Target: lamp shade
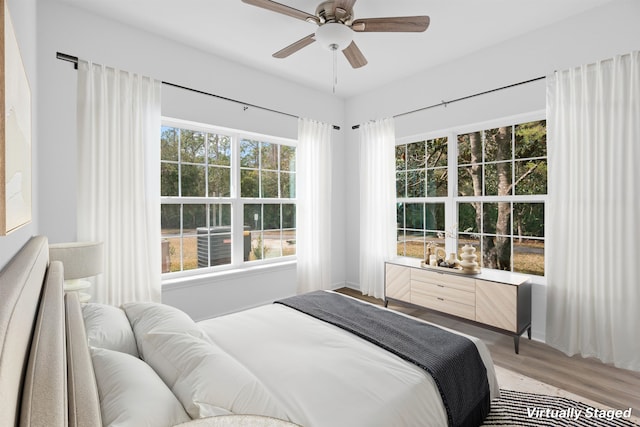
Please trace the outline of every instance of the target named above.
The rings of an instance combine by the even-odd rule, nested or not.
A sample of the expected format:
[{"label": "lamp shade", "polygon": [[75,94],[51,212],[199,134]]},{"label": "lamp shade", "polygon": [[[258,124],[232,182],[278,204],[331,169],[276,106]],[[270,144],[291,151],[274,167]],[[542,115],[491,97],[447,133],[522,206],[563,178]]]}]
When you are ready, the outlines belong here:
[{"label": "lamp shade", "polygon": [[103,269],[103,242],[88,241],[86,242],[76,242],[52,244],[49,245],[49,255],[51,261],[62,261],[64,268],[64,280],[71,280],[91,277],[102,273]]},{"label": "lamp shade", "polygon": [[353,41],[353,32],[347,25],[336,23],[330,23],[322,24],[317,30],[315,34],[315,39],[325,48],[329,50],[338,50],[336,49],[344,50]]}]

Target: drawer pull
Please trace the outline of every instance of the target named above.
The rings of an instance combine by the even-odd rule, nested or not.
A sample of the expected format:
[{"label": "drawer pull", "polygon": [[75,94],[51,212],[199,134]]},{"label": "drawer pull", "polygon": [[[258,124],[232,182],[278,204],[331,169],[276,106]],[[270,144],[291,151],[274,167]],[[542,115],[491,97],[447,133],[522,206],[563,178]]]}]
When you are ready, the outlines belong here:
[{"label": "drawer pull", "polygon": [[438,300],[443,301],[445,300],[443,298],[437,297]]},{"label": "drawer pull", "polygon": [[437,284],[438,287],[442,288],[446,287],[445,286],[441,284]]}]

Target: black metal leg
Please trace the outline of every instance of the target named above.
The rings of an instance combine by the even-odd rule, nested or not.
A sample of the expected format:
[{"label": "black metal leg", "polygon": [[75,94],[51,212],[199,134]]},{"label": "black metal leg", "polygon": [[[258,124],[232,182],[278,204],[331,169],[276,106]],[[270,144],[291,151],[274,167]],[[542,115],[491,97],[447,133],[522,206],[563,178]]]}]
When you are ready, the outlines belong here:
[{"label": "black metal leg", "polygon": [[520,336],[518,335],[514,335],[514,341],[515,353],[518,354],[519,354],[519,340]]},{"label": "black metal leg", "polygon": [[529,326],[527,330],[528,339],[531,340],[531,326]]},{"label": "black metal leg", "polygon": [[388,305],[388,301],[386,298],[384,301],[384,307],[387,307]]}]

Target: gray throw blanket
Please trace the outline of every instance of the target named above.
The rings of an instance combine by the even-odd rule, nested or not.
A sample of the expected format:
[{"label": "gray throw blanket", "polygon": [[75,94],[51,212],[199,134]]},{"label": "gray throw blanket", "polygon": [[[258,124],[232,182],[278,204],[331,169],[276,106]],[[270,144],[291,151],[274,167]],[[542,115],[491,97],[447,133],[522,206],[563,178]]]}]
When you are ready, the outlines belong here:
[{"label": "gray throw blanket", "polygon": [[440,392],[447,414],[449,426],[479,426],[490,411],[490,395],[486,369],[474,343],[466,338],[439,328],[363,302],[331,292],[318,291],[277,301],[276,302],[292,308],[346,330],[418,366],[431,374]]}]

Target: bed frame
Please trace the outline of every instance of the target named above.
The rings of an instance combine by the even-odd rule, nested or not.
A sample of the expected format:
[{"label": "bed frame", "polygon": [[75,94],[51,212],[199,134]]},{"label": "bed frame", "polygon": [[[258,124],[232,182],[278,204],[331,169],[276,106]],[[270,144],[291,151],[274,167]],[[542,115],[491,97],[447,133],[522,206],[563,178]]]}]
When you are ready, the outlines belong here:
[{"label": "bed frame", "polygon": [[36,236],[31,238],[0,272],[0,426],[101,426],[99,399],[83,322],[81,308],[76,294],[72,293],[65,296],[63,292],[63,265],[59,262],[52,262],[49,266],[49,249],[46,237]]}]

